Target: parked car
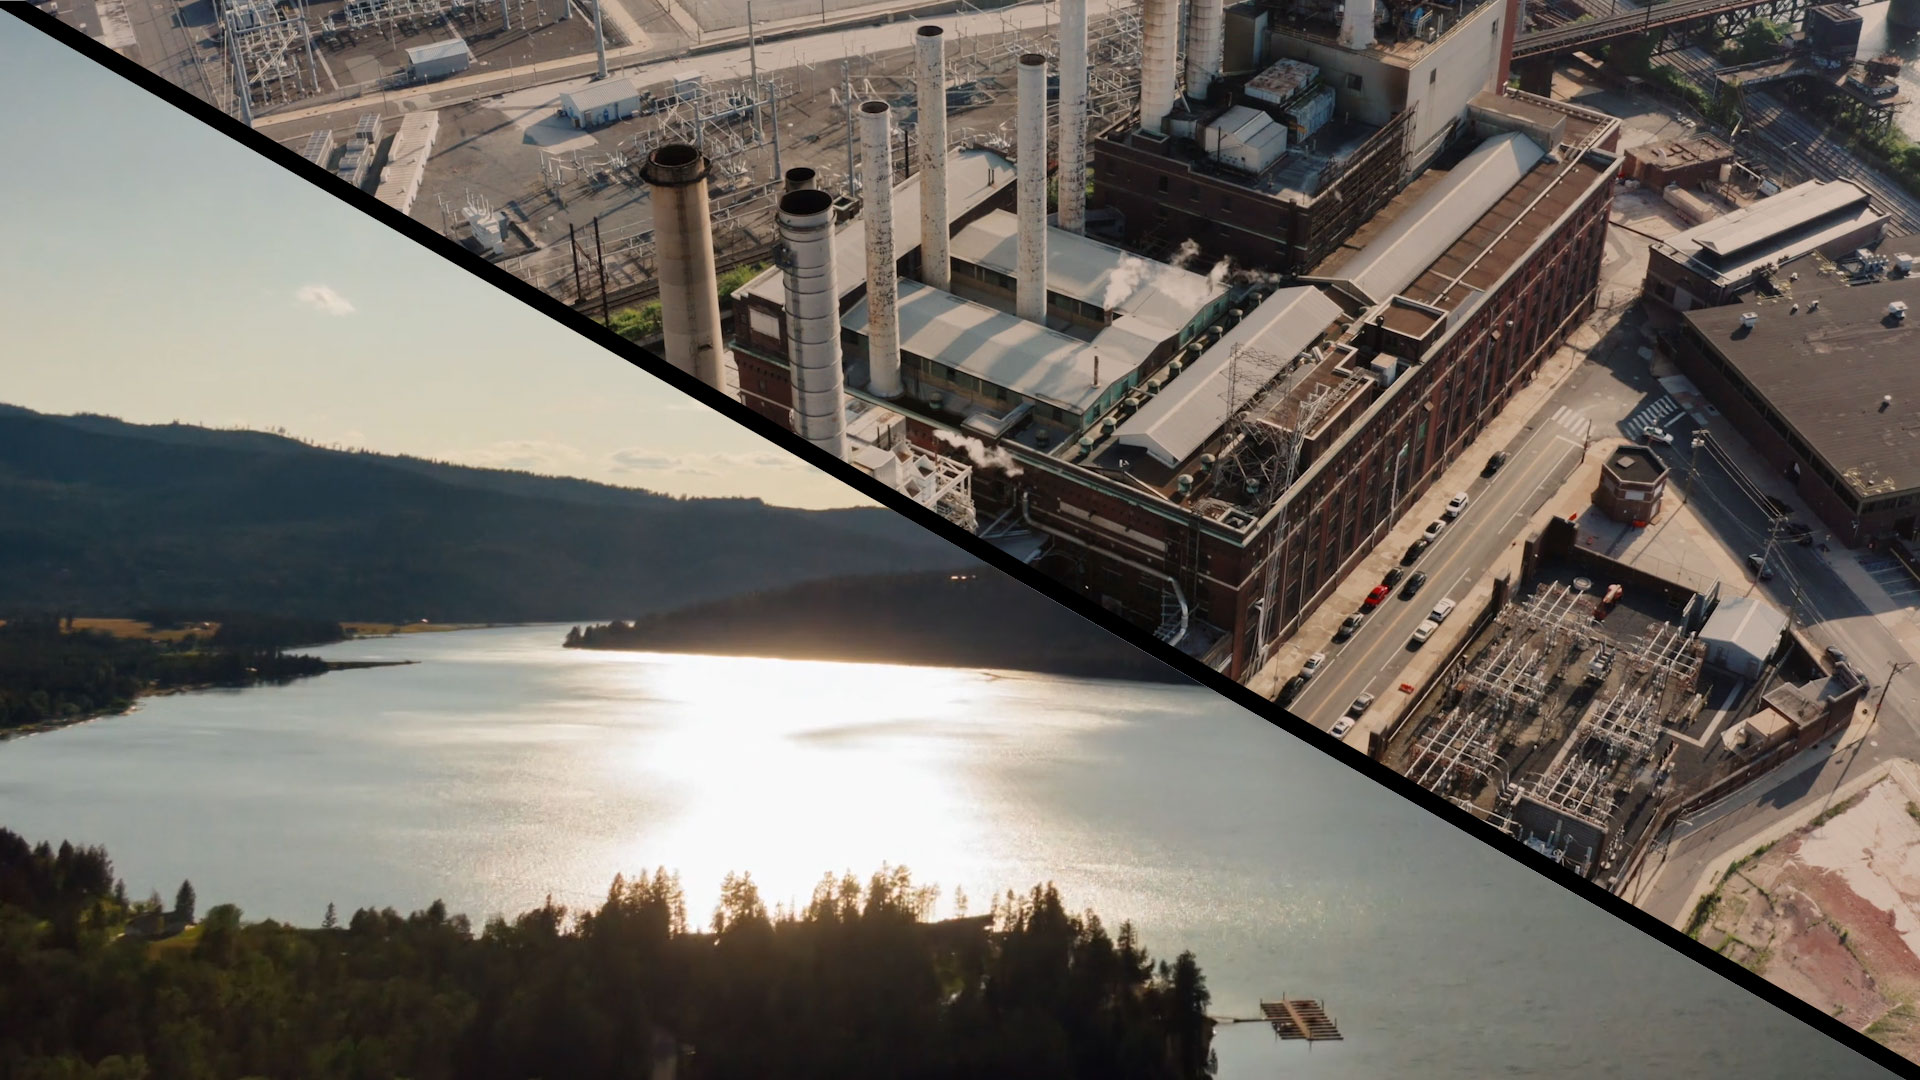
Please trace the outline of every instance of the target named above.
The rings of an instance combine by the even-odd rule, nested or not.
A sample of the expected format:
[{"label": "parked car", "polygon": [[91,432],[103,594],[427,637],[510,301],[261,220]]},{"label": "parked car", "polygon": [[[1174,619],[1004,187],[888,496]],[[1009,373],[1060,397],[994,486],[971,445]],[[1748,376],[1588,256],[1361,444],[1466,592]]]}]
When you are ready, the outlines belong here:
[{"label": "parked car", "polygon": [[1462,492],[1457,494],[1447,503],[1444,517],[1448,520],[1456,519],[1465,509],[1469,501],[1469,494]]},{"label": "parked car", "polygon": [[1376,585],[1369,593],[1364,602],[1366,607],[1375,607],[1391,594],[1389,585]]},{"label": "parked car", "polygon": [[1347,711],[1346,716],[1350,718],[1358,718],[1368,709],[1375,699],[1372,693],[1363,693],[1355,699]]},{"label": "parked car", "polygon": [[1363,622],[1363,616],[1356,613],[1346,617],[1333,636],[1334,642],[1343,642],[1351,638]]},{"label": "parked car", "polygon": [[1354,725],[1354,717],[1341,717],[1329,730],[1329,734],[1336,738],[1344,738]]},{"label": "parked car", "polygon": [[1802,546],[1811,546],[1813,542],[1813,530],[1806,524],[1796,521],[1786,521],[1781,526],[1781,534]]},{"label": "parked car", "polygon": [[1456,601],[1450,598],[1445,598],[1438,602],[1430,613],[1430,619],[1436,623],[1444,622],[1457,605]]},{"label": "parked car", "polygon": [[1400,593],[1402,600],[1411,599],[1420,589],[1428,579],[1428,575],[1423,572],[1415,571],[1407,580]]},{"label": "parked car", "polygon": [[1437,539],[1446,526],[1445,520],[1436,520],[1429,525],[1423,532],[1422,537],[1430,543]]},{"label": "parked car", "polygon": [[1674,441],[1673,436],[1667,432],[1662,427],[1650,425],[1642,430],[1641,436],[1643,440],[1649,443],[1656,443],[1667,446],[1672,446]]},{"label": "parked car", "polygon": [[1439,623],[1430,618],[1423,621],[1416,627],[1411,636],[1410,643],[1413,647],[1424,645],[1438,628]]},{"label": "parked car", "polygon": [[1290,704],[1307,684],[1308,678],[1303,675],[1296,675],[1283,686],[1277,698],[1278,703],[1282,705]]},{"label": "parked car", "polygon": [[1404,568],[1397,566],[1388,569],[1383,577],[1382,584],[1386,586],[1391,587],[1397,584],[1405,574]]},{"label": "parked car", "polygon": [[1767,581],[1772,579],[1773,575],[1771,568],[1767,566],[1765,558],[1760,553],[1750,553],[1746,558],[1746,564],[1750,572],[1760,581]]},{"label": "parked car", "polygon": [[1418,559],[1431,544],[1431,540],[1423,537],[1414,541],[1406,551],[1401,561],[1401,566],[1409,566]]},{"label": "parked car", "polygon": [[1836,665],[1847,664],[1847,658],[1845,653],[1837,647],[1828,645],[1825,649],[1825,654],[1829,661]]},{"label": "parked car", "polygon": [[1326,660],[1326,654],[1322,652],[1316,652],[1308,657],[1300,670],[1299,674],[1302,678],[1311,679],[1322,667]]},{"label": "parked car", "polygon": [[1499,451],[1490,456],[1482,472],[1482,477],[1489,477],[1496,473],[1507,461],[1510,455],[1505,451]]}]

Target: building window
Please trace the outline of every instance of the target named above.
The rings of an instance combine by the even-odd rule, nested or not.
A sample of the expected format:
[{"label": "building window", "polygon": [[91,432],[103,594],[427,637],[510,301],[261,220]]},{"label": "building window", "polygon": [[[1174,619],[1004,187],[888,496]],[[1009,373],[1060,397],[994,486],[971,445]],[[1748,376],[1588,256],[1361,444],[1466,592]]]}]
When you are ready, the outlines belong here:
[{"label": "building window", "polygon": [[1162,193],[1167,193],[1170,187],[1169,182],[1169,177],[1162,175],[1157,178],[1157,190]]},{"label": "building window", "polygon": [[1429,81],[1431,86],[1437,82],[1437,68],[1430,70],[1430,76]]},{"label": "building window", "polygon": [[1347,88],[1351,91],[1360,91],[1363,84],[1361,76],[1350,73],[1347,77]]}]

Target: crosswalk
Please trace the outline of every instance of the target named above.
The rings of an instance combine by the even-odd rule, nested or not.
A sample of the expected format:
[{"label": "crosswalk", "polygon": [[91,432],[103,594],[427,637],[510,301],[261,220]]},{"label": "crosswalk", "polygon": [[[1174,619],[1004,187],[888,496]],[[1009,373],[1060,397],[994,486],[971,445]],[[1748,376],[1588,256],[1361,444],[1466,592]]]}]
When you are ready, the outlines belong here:
[{"label": "crosswalk", "polygon": [[1646,428],[1662,425],[1667,419],[1680,411],[1680,406],[1671,396],[1667,395],[1645,405],[1622,422],[1621,429],[1630,438],[1639,439]]},{"label": "crosswalk", "polygon": [[1552,422],[1576,434],[1585,435],[1588,429],[1589,421],[1587,417],[1577,409],[1563,405],[1550,417]]}]

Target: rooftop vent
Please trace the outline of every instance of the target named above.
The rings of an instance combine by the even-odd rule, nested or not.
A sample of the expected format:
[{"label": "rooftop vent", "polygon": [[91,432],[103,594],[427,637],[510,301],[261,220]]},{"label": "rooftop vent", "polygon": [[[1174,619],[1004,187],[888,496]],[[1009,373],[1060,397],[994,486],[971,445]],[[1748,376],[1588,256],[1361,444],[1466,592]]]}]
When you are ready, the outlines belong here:
[{"label": "rooftop vent", "polygon": [[1906,253],[1896,253],[1893,257],[1894,263],[1902,274],[1907,274],[1912,271],[1913,261],[1913,255]]},{"label": "rooftop vent", "polygon": [[1820,302],[1818,298],[1815,298],[1810,301],[1808,310],[1810,312],[1818,310]]},{"label": "rooftop vent", "polygon": [[1741,327],[1745,329],[1751,329],[1756,325],[1758,317],[1757,313],[1753,312],[1746,312],[1741,315]]},{"label": "rooftop vent", "polygon": [[1895,320],[1903,320],[1907,309],[1907,304],[1903,301],[1896,300],[1889,303],[1888,308],[1888,315]]}]

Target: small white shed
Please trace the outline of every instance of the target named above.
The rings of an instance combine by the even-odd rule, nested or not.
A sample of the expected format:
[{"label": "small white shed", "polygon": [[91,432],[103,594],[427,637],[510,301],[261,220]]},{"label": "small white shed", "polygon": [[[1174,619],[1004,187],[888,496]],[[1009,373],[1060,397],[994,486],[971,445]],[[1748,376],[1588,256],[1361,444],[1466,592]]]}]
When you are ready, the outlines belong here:
[{"label": "small white shed", "polygon": [[458,37],[407,49],[409,78],[417,82],[442,78],[468,70],[472,61],[472,54],[467,42]]},{"label": "small white shed", "polygon": [[630,79],[611,78],[590,83],[578,90],[560,94],[561,112],[570,119],[576,128],[587,129],[604,125],[638,114],[641,104],[641,95]]},{"label": "small white shed", "polygon": [[1754,679],[1777,649],[1788,626],[1787,615],[1760,597],[1742,596],[1723,600],[1703,627],[1700,637],[1706,648],[1706,660],[1743,678]]}]

